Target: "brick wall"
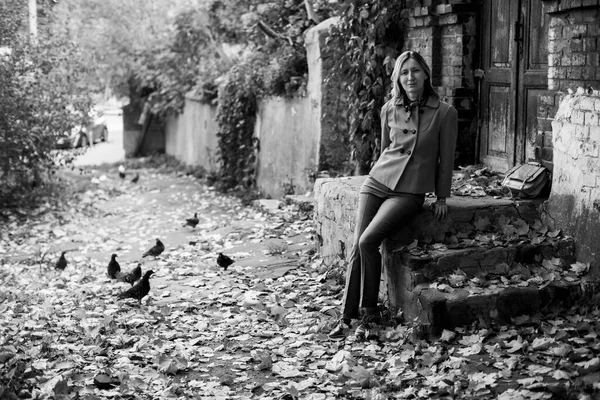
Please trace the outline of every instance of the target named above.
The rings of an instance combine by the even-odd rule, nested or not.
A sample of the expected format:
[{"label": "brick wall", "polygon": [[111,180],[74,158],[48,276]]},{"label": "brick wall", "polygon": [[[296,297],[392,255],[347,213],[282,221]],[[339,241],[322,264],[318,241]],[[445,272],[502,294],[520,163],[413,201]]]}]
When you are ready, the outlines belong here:
[{"label": "brick wall", "polygon": [[478,62],[478,15],[479,7],[468,1],[461,2],[453,1],[413,1],[408,16],[408,31],[404,48],[419,52],[431,66],[433,84],[443,100],[455,106],[459,113],[459,134],[456,164],[461,165],[475,163],[476,111],[476,81],[474,75],[475,66]]},{"label": "brick wall", "polygon": [[591,262],[591,269],[594,274],[600,274],[600,265],[596,259],[600,252],[600,179],[600,91],[579,88],[576,92],[566,95],[560,103],[552,124],[552,142],[554,149],[554,166],[552,190],[548,203],[548,220],[575,238],[578,261]]},{"label": "brick wall", "polygon": [[543,164],[552,169],[554,165],[552,146],[553,136],[551,123],[564,96],[570,90],[574,90],[580,87],[600,88],[600,62],[599,58],[600,42],[600,0],[562,0],[546,2],[550,5],[550,23],[548,36],[548,87],[550,91],[547,95],[540,96],[538,111],[538,132],[535,140],[536,156]]}]

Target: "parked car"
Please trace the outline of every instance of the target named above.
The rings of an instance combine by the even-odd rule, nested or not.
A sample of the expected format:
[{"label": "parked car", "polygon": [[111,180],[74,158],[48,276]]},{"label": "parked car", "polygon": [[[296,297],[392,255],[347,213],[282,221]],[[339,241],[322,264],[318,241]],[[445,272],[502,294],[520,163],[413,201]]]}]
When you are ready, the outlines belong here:
[{"label": "parked car", "polygon": [[58,138],[56,144],[56,148],[60,149],[84,147],[89,146],[91,142],[105,142],[108,138],[108,130],[103,111],[92,109],[89,114],[89,119],[91,122],[85,125],[78,125],[74,127],[68,135],[64,135]]}]

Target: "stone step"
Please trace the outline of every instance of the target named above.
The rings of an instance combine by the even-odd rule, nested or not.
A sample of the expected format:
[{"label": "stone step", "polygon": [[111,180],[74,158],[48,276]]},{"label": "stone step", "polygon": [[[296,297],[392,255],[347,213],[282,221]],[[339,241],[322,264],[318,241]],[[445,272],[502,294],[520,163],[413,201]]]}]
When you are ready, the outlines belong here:
[{"label": "stone step", "polygon": [[[409,244],[416,239],[420,243],[445,243],[450,239],[458,237],[463,238],[471,236],[488,227],[495,227],[499,229],[509,221],[509,225],[526,223],[532,226],[540,219],[539,209],[543,200],[518,200],[505,198],[453,196],[448,199],[449,215],[445,221],[434,221],[431,205],[432,199],[427,199],[423,209],[408,226],[398,228],[398,232],[390,239],[389,249]],[[366,176],[356,176],[340,178],[322,178],[316,180],[314,199],[314,215],[320,253],[326,263],[333,263],[340,258],[347,259],[352,245],[356,210],[359,190]]]},{"label": "stone step", "polygon": [[515,244],[459,248],[449,248],[443,245],[435,245],[430,249],[425,249],[417,246],[412,248],[408,246],[389,248],[390,242],[385,242],[382,251],[384,269],[388,270],[388,281],[397,282],[410,290],[411,285],[415,285],[432,282],[439,277],[447,275],[459,270],[470,278],[482,274],[506,275],[510,273],[512,265],[519,264],[532,264],[547,259],[560,258],[565,263],[571,263],[575,261],[575,243],[571,237],[557,237],[534,244],[525,240]]},{"label": "stone step", "polygon": [[511,318],[523,315],[532,315],[551,309],[570,306],[575,300],[581,299],[584,293],[583,286],[588,266],[575,262],[574,254],[575,246],[573,240],[567,237],[556,237],[546,243],[531,244],[526,242],[504,247],[451,249],[446,250],[436,249],[420,254],[416,248],[384,252],[385,289],[391,309],[402,310],[404,320],[427,327],[429,333],[435,336],[443,330],[466,325],[476,321],[510,322]]},{"label": "stone step", "polygon": [[483,291],[475,291],[471,288],[464,288],[451,290],[435,288],[423,288],[417,295],[411,307],[407,307],[404,311],[404,320],[408,323],[415,323],[422,328],[422,332],[432,337],[438,337],[444,330],[467,325],[477,322],[485,327],[489,324],[509,324],[521,317],[542,315],[566,310],[576,303],[592,296],[597,290],[597,282],[583,278],[571,280],[563,279],[547,282],[540,282],[523,287],[511,285]]}]

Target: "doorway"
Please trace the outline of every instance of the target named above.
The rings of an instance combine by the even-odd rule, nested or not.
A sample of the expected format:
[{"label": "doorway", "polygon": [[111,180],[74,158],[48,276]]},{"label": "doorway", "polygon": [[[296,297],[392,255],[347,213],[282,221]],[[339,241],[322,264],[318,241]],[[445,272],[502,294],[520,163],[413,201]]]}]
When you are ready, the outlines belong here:
[{"label": "doorway", "polygon": [[481,84],[481,124],[479,158],[483,164],[498,172],[505,172],[513,166],[536,158],[534,143],[537,129],[538,96],[547,92],[548,86],[547,66],[548,43],[548,6],[541,0],[486,0],[483,7],[482,48],[482,67],[484,74]]}]

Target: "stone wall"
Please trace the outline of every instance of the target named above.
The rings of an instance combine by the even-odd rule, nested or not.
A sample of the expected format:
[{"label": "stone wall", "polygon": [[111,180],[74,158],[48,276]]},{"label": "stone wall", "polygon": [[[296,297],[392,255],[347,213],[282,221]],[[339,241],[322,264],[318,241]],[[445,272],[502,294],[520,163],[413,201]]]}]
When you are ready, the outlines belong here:
[{"label": "stone wall", "polygon": [[287,194],[304,194],[312,189],[313,183],[308,172],[316,168],[319,139],[318,138],[319,131],[315,129],[310,129],[310,121],[315,119],[311,116],[315,111],[313,105],[308,97],[294,99],[270,98],[259,102],[257,119],[254,136],[258,138],[259,144],[257,175],[257,188],[264,195],[275,198],[282,198]]},{"label": "stone wall", "polygon": [[455,106],[459,114],[459,137],[457,147],[457,164],[471,164],[475,162],[476,112],[477,80],[475,71],[479,56],[477,30],[479,6],[468,1],[449,4],[438,4],[441,2],[423,1],[413,1],[413,6],[408,13],[408,30],[404,48],[419,52],[431,67],[433,84],[443,100]]},{"label": "stone wall", "polygon": [[600,23],[600,0],[568,0],[556,1],[544,1],[549,7],[550,20],[548,36],[548,88],[551,92],[539,97],[538,122],[538,132],[535,141],[535,146],[538,152],[538,156],[548,168],[553,168],[554,163],[552,147],[553,135],[551,123],[564,95],[569,89],[574,90],[578,87],[600,87]]},{"label": "stone wall", "polygon": [[178,115],[172,115],[167,118],[166,125],[166,153],[173,156],[188,165],[200,166],[209,172],[216,171],[216,153],[218,146],[216,112],[218,107],[202,102],[199,98],[187,94],[183,112]]},{"label": "stone wall", "polygon": [[554,151],[554,169],[551,195],[548,201],[548,220],[575,238],[577,259],[582,262],[590,262],[592,274],[600,274],[600,264],[598,260],[600,253],[600,185],[600,92],[581,88],[577,92],[565,96],[561,102],[552,124],[553,131],[552,135]]}]

